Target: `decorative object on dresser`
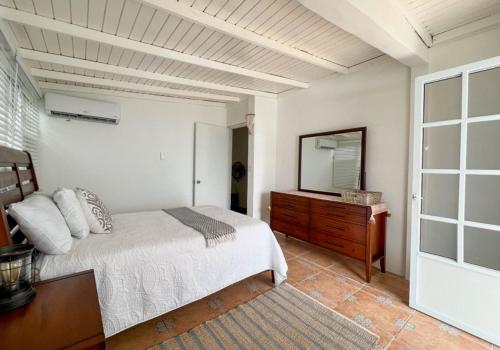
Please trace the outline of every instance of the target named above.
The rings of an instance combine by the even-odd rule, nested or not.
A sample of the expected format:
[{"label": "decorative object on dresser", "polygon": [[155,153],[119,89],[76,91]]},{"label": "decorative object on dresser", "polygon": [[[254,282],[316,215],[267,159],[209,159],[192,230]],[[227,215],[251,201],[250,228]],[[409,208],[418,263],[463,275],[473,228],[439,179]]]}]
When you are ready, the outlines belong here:
[{"label": "decorative object on dresser", "polygon": [[271,192],[271,228],[287,235],[331,250],[364,262],[367,282],[371,280],[372,263],[380,259],[381,272],[385,272],[385,253],[386,219],[388,215],[388,207],[383,203],[372,205],[363,205],[350,203],[337,196],[318,194],[296,191],[291,192]]},{"label": "decorative object on dresser", "polygon": [[105,349],[105,344],[103,328],[93,271],[91,270],[36,283],[37,297],[30,303],[19,308],[0,314],[0,320],[2,336],[0,338],[0,349]]},{"label": "decorative object on dresser", "polygon": [[378,192],[358,190],[344,190],[342,193],[342,198],[349,203],[365,205],[371,205],[380,203],[382,196],[382,192]]},{"label": "decorative object on dresser", "polygon": [[34,278],[34,266],[32,263],[32,257],[34,246],[27,244],[17,244],[8,246],[0,247],[0,312],[11,310],[26,304],[34,298],[36,293],[32,285]]}]

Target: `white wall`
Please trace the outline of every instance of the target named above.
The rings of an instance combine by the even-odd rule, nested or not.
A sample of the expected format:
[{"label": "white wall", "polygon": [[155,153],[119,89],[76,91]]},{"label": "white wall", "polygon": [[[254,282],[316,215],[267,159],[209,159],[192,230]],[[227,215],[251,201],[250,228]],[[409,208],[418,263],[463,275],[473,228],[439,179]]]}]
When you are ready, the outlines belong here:
[{"label": "white wall", "polygon": [[298,147],[298,136],[302,134],[367,126],[367,153],[366,158],[367,190],[383,191],[383,200],[389,205],[392,215],[388,220],[387,239],[387,270],[397,274],[405,274],[406,202],[410,75],[408,68],[387,57],[375,61],[356,72],[345,75],[336,75],[324,80],[315,82],[311,88],[286,94],[280,97],[278,105],[276,177],[277,189],[286,190],[297,188]]},{"label": "white wall", "polygon": [[274,190],[276,185],[276,169],[277,163],[276,154],[278,101],[276,99],[261,97],[254,97],[254,108],[255,117],[253,137],[253,191],[252,195],[254,203],[252,209],[253,217],[255,217],[269,222],[270,212],[269,213],[270,197],[270,191]]},{"label": "white wall", "polygon": [[[42,191],[51,192],[59,186],[72,188],[76,186],[86,187],[97,193],[113,212],[122,212],[166,208],[177,206],[192,205],[193,186],[194,125],[197,121],[217,125],[226,125],[226,107],[112,97],[98,97],[94,95],[82,94],[78,96],[120,103],[122,117],[118,126],[79,121],[68,122],[62,119],[42,115],[39,155],[39,165],[37,172]],[[160,160],[160,151],[166,152],[166,160]]]},{"label": "white wall", "polygon": [[227,103],[227,122],[228,126],[232,127],[241,126],[241,124],[246,125],[246,116],[249,112],[249,105],[254,102],[247,98],[243,98],[238,102],[231,102]]},{"label": "white wall", "polygon": [[500,33],[500,27],[494,29],[469,36],[456,40],[441,43],[434,46],[429,50],[429,64],[428,71],[433,72],[470,63],[492,57],[500,55],[500,47],[499,43]]}]

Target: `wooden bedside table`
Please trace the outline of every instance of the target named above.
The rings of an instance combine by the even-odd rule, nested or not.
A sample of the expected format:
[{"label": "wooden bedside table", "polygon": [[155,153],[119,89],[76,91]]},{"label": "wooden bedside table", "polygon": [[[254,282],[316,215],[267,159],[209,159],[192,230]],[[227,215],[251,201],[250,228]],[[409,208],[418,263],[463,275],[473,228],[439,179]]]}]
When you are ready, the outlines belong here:
[{"label": "wooden bedside table", "polygon": [[105,349],[105,340],[93,270],[64,276],[36,283],[35,287],[37,294],[33,301],[19,308],[0,314],[0,349],[85,349]]}]

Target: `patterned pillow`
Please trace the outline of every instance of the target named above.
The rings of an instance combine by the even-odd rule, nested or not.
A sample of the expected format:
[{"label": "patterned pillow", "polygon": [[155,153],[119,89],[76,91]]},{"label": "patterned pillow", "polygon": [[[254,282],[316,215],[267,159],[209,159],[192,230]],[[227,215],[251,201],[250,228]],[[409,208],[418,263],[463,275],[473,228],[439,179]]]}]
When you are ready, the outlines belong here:
[{"label": "patterned pillow", "polygon": [[84,213],[92,233],[111,233],[112,227],[112,219],[109,211],[99,198],[94,193],[90,191],[85,189],[77,188],[75,191]]}]

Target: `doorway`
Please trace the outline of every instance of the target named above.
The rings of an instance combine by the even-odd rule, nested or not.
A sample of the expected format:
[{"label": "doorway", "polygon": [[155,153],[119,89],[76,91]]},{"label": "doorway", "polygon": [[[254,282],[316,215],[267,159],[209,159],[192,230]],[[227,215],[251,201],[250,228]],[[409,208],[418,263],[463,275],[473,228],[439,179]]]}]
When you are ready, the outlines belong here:
[{"label": "doorway", "polygon": [[232,134],[231,184],[231,210],[243,214],[247,214],[248,177],[248,129],[246,126],[233,129]]}]

